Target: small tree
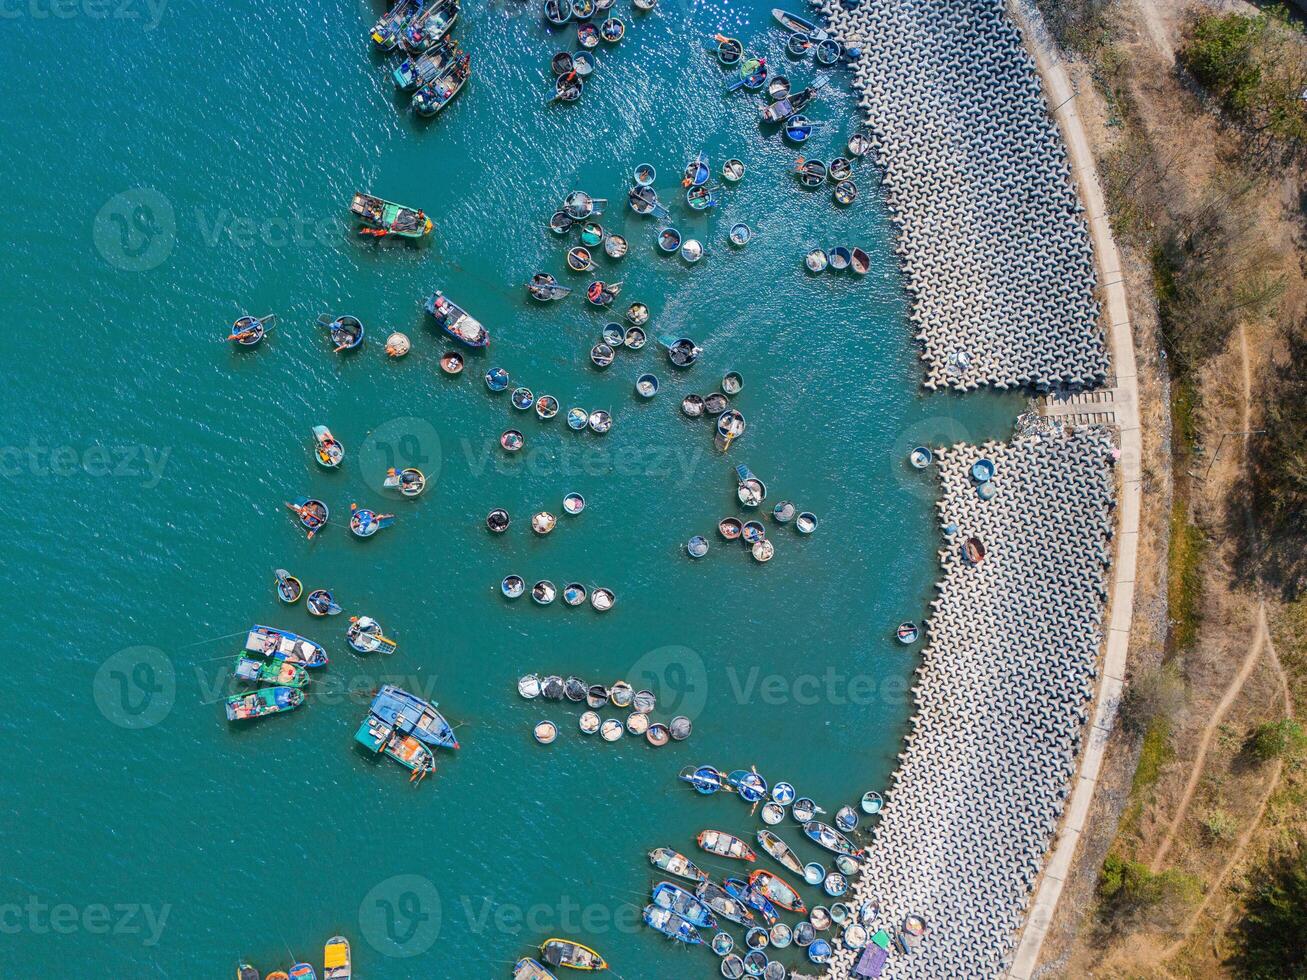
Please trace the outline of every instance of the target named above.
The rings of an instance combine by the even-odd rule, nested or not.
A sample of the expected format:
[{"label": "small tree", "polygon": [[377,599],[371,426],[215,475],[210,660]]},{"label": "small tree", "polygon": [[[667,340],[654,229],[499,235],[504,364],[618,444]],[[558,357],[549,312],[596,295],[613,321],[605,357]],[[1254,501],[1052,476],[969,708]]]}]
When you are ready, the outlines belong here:
[{"label": "small tree", "polygon": [[1242,940],[1241,947],[1235,957],[1235,964],[1240,974],[1250,980],[1272,980],[1307,977],[1307,841],[1299,839],[1289,851],[1271,864],[1255,879],[1252,894],[1239,928]]},{"label": "small tree", "polygon": [[1297,756],[1307,744],[1307,737],[1298,721],[1291,719],[1284,719],[1276,722],[1268,722],[1261,725],[1254,731],[1251,741],[1251,749],[1255,757],[1263,761],[1284,757],[1292,758]]},{"label": "small tree", "polygon": [[1227,812],[1219,808],[1216,808],[1207,812],[1202,820],[1203,829],[1208,838],[1213,841],[1227,841],[1234,837],[1237,826],[1236,820]]}]

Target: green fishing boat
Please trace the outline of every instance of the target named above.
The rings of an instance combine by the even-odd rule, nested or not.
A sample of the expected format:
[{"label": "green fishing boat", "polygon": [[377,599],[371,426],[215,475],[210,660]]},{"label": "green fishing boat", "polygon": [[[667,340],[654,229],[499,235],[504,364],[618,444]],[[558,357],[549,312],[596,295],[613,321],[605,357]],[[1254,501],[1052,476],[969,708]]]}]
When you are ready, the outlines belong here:
[{"label": "green fishing boat", "polygon": [[300,689],[306,688],[311,681],[305,667],[285,661],[274,659],[265,660],[241,655],[237,660],[234,670],[234,675],[237,679],[253,683],[274,685]]},{"label": "green fishing boat", "polygon": [[355,193],[349,210],[367,227],[360,233],[380,237],[391,234],[414,239],[420,238],[431,232],[434,224],[421,210],[417,210],[366,194]]},{"label": "green fishing boat", "polygon": [[413,772],[410,781],[420,780],[435,769],[434,753],[422,741],[370,713],[357,730],[355,740],[375,753],[384,753]]},{"label": "green fishing boat", "polygon": [[228,721],[242,720],[291,711],[304,702],[304,691],[284,686],[262,688],[251,693],[235,695],[226,699],[225,704]]}]

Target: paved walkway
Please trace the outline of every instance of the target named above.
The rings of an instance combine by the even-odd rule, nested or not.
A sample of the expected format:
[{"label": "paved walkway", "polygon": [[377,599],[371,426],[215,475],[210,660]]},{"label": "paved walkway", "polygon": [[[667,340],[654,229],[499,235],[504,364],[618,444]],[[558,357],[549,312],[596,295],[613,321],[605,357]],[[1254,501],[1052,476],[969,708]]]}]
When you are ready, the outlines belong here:
[{"label": "paved walkway", "polygon": [[1080,116],[1074,90],[1056,46],[1029,0],[1012,0],[1013,14],[1022,27],[1044,85],[1050,108],[1062,131],[1090,229],[1098,271],[1110,357],[1116,377],[1112,388],[1049,400],[1044,413],[1069,416],[1077,422],[1080,416],[1108,416],[1120,432],[1122,488],[1118,510],[1117,542],[1106,647],[1092,724],[1062,826],[1032,899],[1008,976],[1013,980],[1032,978],[1086,822],[1123,686],[1132,616],[1141,502],[1141,444],[1134,345],[1119,253],[1114,241],[1090,143]]}]

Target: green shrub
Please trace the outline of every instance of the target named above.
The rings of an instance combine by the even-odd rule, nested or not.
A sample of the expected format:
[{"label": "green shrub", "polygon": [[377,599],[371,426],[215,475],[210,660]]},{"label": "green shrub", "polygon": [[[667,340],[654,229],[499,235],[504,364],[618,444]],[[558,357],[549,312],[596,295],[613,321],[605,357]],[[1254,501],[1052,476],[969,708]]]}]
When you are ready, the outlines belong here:
[{"label": "green shrub", "polygon": [[1307,842],[1299,840],[1290,851],[1270,864],[1254,881],[1252,893],[1238,931],[1241,942],[1235,957],[1235,966],[1239,973],[1250,980],[1275,980],[1307,977]]},{"label": "green shrub", "polygon": [[1202,825],[1205,833],[1210,841],[1228,841],[1234,837],[1238,822],[1227,812],[1219,808],[1216,808],[1207,812],[1202,819]]},{"label": "green shrub", "polygon": [[1254,756],[1263,761],[1284,757],[1296,757],[1307,744],[1307,735],[1297,721],[1290,719],[1285,719],[1280,721],[1263,723],[1255,730],[1251,739],[1251,750]]},{"label": "green shrub", "polygon": [[1115,854],[1109,854],[1103,865],[1098,888],[1102,911],[1109,917],[1118,918],[1132,915],[1173,913],[1194,903],[1200,894],[1201,886],[1197,878],[1174,869],[1167,869],[1154,875],[1143,862],[1124,859]]}]

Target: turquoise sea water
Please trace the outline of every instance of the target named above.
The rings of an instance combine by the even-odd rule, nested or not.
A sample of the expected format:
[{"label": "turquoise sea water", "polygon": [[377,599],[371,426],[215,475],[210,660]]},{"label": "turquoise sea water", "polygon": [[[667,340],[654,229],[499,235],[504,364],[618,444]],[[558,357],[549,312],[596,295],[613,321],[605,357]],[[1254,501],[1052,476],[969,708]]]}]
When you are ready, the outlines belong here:
[{"label": "turquoise sea water", "polygon": [[[513,961],[551,934],[590,941],[625,978],[714,975],[715,961],[632,925],[654,879],[644,853],[661,844],[694,854],[693,834],[709,825],[751,838],[759,823],[736,799],[699,799],[674,780],[683,765],[756,766],[831,809],[887,782],[906,722],[913,657],[889,637],[897,621],[925,616],[934,570],[933,486],[902,464],[909,445],[1004,434],[1016,406],[1010,399],[925,397],[873,167],[859,165],[860,201],[844,212],[788,175],[797,153],[756,126],[756,96],[728,95],[704,39],[719,28],[760,44],[801,85],[815,66],[787,61],[764,4],[669,4],[630,24],[578,105],[550,106],[549,54],[572,40],[548,35],[533,4],[468,5],[455,33],[473,55],[474,80],[437,121],[415,121],[364,36],[380,9],[366,3],[41,5],[7,7],[0,48],[14,69],[0,80],[8,227],[2,291],[11,322],[0,337],[9,408],[0,423],[10,680],[0,718],[9,762],[0,788],[0,915],[6,976],[227,977],[241,954],[267,972],[295,955],[320,964],[322,940],[339,931],[352,939],[358,977],[507,976]],[[606,318],[580,300],[530,305],[521,284],[539,269],[577,286],[544,222],[560,198],[576,186],[613,201],[603,223],[630,239],[631,255],[603,272],[653,309],[652,331],[692,336],[706,348],[699,365],[676,374],[652,344],[598,373],[585,357]],[[243,630],[256,621],[306,632],[333,656],[304,709],[243,727],[229,726],[218,701]],[[514,680],[529,671],[650,685],[662,700],[656,716],[694,715],[693,738],[659,751],[633,739],[607,746],[576,732],[577,707],[520,701]],[[436,698],[464,745],[421,787],[351,744],[370,690],[384,677]],[[712,533],[718,518],[735,513],[733,466],[740,462],[823,522],[811,539],[768,523],[778,553],[765,567]],[[275,601],[271,571],[279,565],[382,623],[401,645],[392,659],[360,661],[343,646],[344,617],[322,621]],[[357,240],[342,215],[356,188],[426,208],[438,226],[429,245]],[[489,325],[494,343],[455,380],[435,368],[443,344],[418,305],[440,287]],[[654,227],[622,204],[632,167],[653,162],[676,225],[712,250],[696,267],[655,253]],[[604,438],[517,413],[479,379],[494,364],[537,392],[616,417]],[[710,424],[679,415],[682,394],[714,391],[727,369],[742,372],[748,431],[725,459],[713,450]],[[693,216],[679,201],[675,177],[695,151],[744,159],[749,173],[714,214]],[[508,573],[610,586],[619,597],[611,613],[504,602],[497,584]],[[804,274],[803,252],[839,242],[864,244],[876,264],[866,279]],[[853,103],[839,74],[813,117],[830,122],[806,152],[833,158],[852,129]],[[364,350],[336,357],[313,320],[326,311],[355,313],[370,329]],[[281,505],[301,492],[326,498],[339,522],[308,543]],[[390,499],[378,486],[391,455],[431,474],[434,486],[417,501]],[[235,351],[221,338],[242,311],[279,314],[279,326],[256,351]],[[360,543],[343,526],[352,500],[398,514],[395,527]],[[327,423],[349,452],[342,471],[325,474],[310,461],[310,428]],[[396,328],[415,340],[408,359],[385,359],[381,343]],[[533,538],[528,515],[546,507],[561,518],[551,537]],[[527,452],[507,458],[496,439],[511,424],[526,433]],[[492,538],[482,520],[497,505],[515,516],[509,534]],[[547,716],[562,728],[553,747],[535,746],[530,726]],[[631,390],[640,372],[657,372],[664,389],[649,403]],[[735,219],[760,231],[744,251],[725,244]],[[695,532],[711,536],[710,556],[693,564],[683,544]],[[561,497],[577,489],[590,504],[579,518],[561,516]],[[820,858],[791,824],[782,834],[809,860]]]}]

